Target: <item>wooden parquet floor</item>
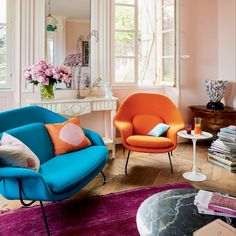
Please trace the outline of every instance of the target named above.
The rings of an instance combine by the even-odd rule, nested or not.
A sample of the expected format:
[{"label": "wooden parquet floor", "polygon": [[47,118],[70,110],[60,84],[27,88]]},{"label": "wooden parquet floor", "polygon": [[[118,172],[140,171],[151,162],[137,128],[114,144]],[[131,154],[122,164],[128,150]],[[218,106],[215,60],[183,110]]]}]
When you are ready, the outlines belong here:
[{"label": "wooden parquet floor", "polygon": [[[236,173],[231,173],[222,168],[207,162],[207,148],[209,147],[209,143],[203,142],[197,142],[197,170],[207,175],[207,180],[203,182],[192,182],[185,180],[182,176],[183,172],[191,171],[192,165],[192,144],[190,143],[179,144],[177,148],[173,153],[172,163],[174,168],[174,173],[170,173],[170,167],[167,153],[163,154],[155,154],[131,153],[128,169],[128,175],[125,175],[124,170],[127,152],[124,157],[123,149],[120,145],[117,148],[116,158],[109,161],[104,170],[108,182],[103,186],[103,179],[101,175],[99,175],[92,181],[81,191],[72,197],[73,198],[79,199],[90,196],[98,195],[102,195],[114,192],[118,192],[126,190],[155,185],[156,186],[166,184],[182,182],[186,182],[190,183],[195,187],[199,189],[203,189],[228,193],[233,196],[236,196]],[[21,206],[19,201],[9,201],[7,204],[5,199],[1,196],[0,201],[0,207],[6,205],[1,209],[13,209]]]}]

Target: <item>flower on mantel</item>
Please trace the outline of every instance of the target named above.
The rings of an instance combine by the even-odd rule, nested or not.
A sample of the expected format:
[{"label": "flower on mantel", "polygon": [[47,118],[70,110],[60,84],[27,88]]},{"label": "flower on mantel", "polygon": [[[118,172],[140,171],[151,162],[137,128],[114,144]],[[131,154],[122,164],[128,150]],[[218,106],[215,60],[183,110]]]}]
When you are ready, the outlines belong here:
[{"label": "flower on mantel", "polygon": [[64,61],[64,65],[72,67],[81,66],[82,66],[82,57],[81,53],[77,53],[75,54],[71,54],[66,57]]},{"label": "flower on mantel", "polygon": [[52,84],[64,82],[65,84],[69,84],[70,83],[72,79],[72,75],[71,74],[66,67],[61,66],[57,67],[51,65],[46,62],[46,60],[40,60],[37,64],[30,66],[26,67],[24,71],[24,77],[29,83],[33,83],[35,85],[41,84],[42,85],[50,85]]}]

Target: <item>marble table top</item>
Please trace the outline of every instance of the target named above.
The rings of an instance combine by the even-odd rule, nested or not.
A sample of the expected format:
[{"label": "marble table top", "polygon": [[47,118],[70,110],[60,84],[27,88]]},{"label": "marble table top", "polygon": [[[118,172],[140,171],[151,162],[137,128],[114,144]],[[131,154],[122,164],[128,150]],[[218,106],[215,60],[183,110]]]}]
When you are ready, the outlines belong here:
[{"label": "marble table top", "polygon": [[141,236],[192,236],[194,231],[209,223],[217,218],[219,218],[235,227],[236,227],[236,219],[209,215],[199,214],[197,208],[193,202],[198,190],[189,188],[182,189],[176,189],[164,191],[153,195],[145,200],[141,205],[138,210],[136,218],[138,230]]}]

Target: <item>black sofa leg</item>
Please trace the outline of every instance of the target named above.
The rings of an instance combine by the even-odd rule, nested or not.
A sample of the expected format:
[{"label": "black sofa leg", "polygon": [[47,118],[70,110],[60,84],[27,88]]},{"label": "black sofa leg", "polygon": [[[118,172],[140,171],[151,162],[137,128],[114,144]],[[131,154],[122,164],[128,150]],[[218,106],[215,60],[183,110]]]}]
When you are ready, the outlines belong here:
[{"label": "black sofa leg", "polygon": [[50,233],[47,220],[44,208],[42,201],[40,201],[41,208],[44,221],[45,226],[47,233],[48,236],[50,236]]},{"label": "black sofa leg", "polygon": [[[19,198],[22,205],[27,207],[33,204],[36,201],[32,201],[29,203],[25,203],[23,199],[22,192],[22,184],[21,179],[16,179],[18,180],[19,188]],[[42,201],[39,201],[40,203],[43,217],[45,226],[47,233],[48,236],[50,236],[50,233],[47,220],[44,208]]]},{"label": "black sofa leg", "polygon": [[128,163],[130,155],[130,151],[129,149],[128,154],[125,166],[125,174],[128,175],[127,169],[128,165]]},{"label": "black sofa leg", "polygon": [[107,180],[105,175],[102,170],[101,173],[103,177],[103,184],[105,185],[107,182]]},{"label": "black sofa leg", "polygon": [[168,152],[168,155],[171,169],[171,173],[173,173],[173,168],[171,158],[170,152]]}]

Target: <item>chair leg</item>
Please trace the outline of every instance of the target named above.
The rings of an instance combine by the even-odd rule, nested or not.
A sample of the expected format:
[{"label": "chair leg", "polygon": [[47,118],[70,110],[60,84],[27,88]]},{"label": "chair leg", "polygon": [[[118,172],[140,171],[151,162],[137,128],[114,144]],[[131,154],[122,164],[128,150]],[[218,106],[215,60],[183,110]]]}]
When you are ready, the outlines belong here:
[{"label": "chair leg", "polygon": [[130,155],[130,151],[129,149],[128,154],[125,166],[125,174],[128,175],[127,171],[128,163]]},{"label": "chair leg", "polygon": [[50,236],[50,233],[47,220],[44,208],[42,201],[40,201],[41,208],[44,221],[45,226],[47,233],[48,236]]},{"label": "chair leg", "polygon": [[105,185],[107,182],[105,174],[104,174],[102,170],[101,173],[103,177],[103,184]]},{"label": "chair leg", "polygon": [[173,152],[172,151],[170,152],[171,156],[173,156]]},{"label": "chair leg", "polygon": [[173,168],[171,159],[170,152],[168,152],[168,155],[171,169],[171,173],[173,173]]}]

